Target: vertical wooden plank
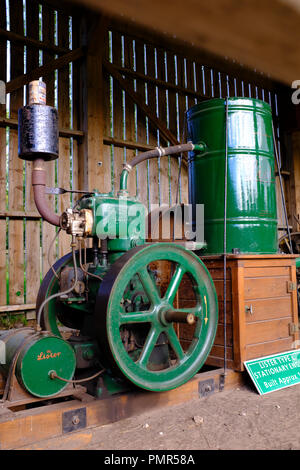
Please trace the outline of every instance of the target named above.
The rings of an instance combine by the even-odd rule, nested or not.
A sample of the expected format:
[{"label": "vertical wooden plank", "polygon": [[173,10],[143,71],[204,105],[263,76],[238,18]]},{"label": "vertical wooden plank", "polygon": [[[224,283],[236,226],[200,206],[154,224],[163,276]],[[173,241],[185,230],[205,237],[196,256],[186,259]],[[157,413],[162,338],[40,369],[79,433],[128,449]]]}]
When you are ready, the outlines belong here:
[{"label": "vertical wooden plank", "polygon": [[[123,100],[124,94],[119,84],[115,79],[113,82],[113,119],[114,137],[118,139],[124,139],[124,120],[123,116],[124,108],[124,102]],[[114,166],[113,170],[114,178],[114,190],[116,193],[119,189],[119,185],[120,175],[122,171],[122,167],[124,162],[124,149],[119,147],[114,146]],[[112,34],[112,52],[113,64],[119,67],[122,66],[122,36],[119,32],[115,31]]]},{"label": "vertical wooden plank", "polygon": [[[133,142],[136,140],[135,119],[135,106],[132,100],[125,94],[125,139]],[[134,59],[133,38],[126,34],[124,37],[124,68],[134,71]],[[137,169],[135,168],[130,172],[128,182],[128,188],[130,196],[135,196],[137,190],[136,183],[137,175],[136,173]],[[132,149],[126,149],[126,161],[129,162],[133,159],[136,154],[136,151]],[[134,90],[134,83],[133,79],[128,78],[128,82]]]},{"label": "vertical wooden plank", "polygon": [[[55,246],[49,251],[51,243],[54,238],[56,230],[54,226],[45,221],[42,221],[42,275],[44,276],[50,268],[48,260],[48,253],[49,253],[49,260],[52,265],[56,261],[57,255]],[[53,45],[55,44],[55,39],[54,34],[55,29],[54,22],[54,10],[46,4],[43,4],[42,11],[42,34],[43,40],[46,44]],[[46,82],[47,98],[47,104],[54,107],[55,101],[55,76],[53,72],[42,78]],[[54,161],[47,162],[46,183],[48,187],[55,187],[55,168],[58,162]],[[43,64],[46,64],[55,57],[52,53],[43,51]],[[47,202],[50,208],[55,209],[55,195],[46,195]]]},{"label": "vertical wooden plank", "polygon": [[[178,106],[179,120],[178,125],[180,136],[179,134],[179,138],[180,142],[182,138],[182,133],[184,126],[184,120],[185,112],[187,108],[186,101],[186,96],[179,92],[178,97]],[[178,86],[184,88],[186,87],[185,66],[184,59],[184,57],[178,55],[177,58],[177,74]]]},{"label": "vertical wooden plank", "polygon": [[236,79],[236,83],[237,95],[239,97],[243,97],[245,96],[244,83],[244,82],[237,77]]},{"label": "vertical wooden plank", "polygon": [[[40,221],[30,220],[26,220],[26,230],[25,234],[26,248],[26,294],[25,303],[33,303],[36,301],[37,293],[40,283]],[[27,36],[37,40],[39,39],[39,5],[33,0],[26,0],[26,22]],[[26,193],[25,208],[29,211],[36,211],[33,194],[31,181],[32,171],[32,162],[25,162],[26,174]],[[39,66],[39,52],[37,49],[28,47],[26,57],[26,70],[28,71]],[[27,98],[28,96],[28,89],[27,91]]]},{"label": "vertical wooden plank", "polygon": [[[188,89],[194,90],[199,92],[203,92],[203,88],[200,87],[203,86],[202,67],[201,70],[201,82],[199,79],[196,64],[191,61],[192,60],[186,59],[186,84]],[[188,179],[187,166],[182,164],[181,166],[180,185],[181,190],[180,193],[180,202],[187,204],[188,202]],[[185,130],[181,129],[180,141],[184,135],[184,141],[187,141],[187,136],[186,121],[184,122]],[[196,104],[197,100],[191,97],[188,97],[188,108]],[[201,89],[197,90],[197,85]]]},{"label": "vertical wooden plank", "polygon": [[225,75],[224,78],[226,82],[227,84],[228,82],[228,96],[230,97],[234,97],[238,95],[236,95],[235,78],[231,75]]},{"label": "vertical wooden plank", "polygon": [[[7,234],[6,225],[6,219],[0,221],[0,305],[6,305],[7,298],[6,293],[6,238]],[[6,210],[6,128],[0,128],[0,210]],[[1,38],[0,45],[0,80],[6,82],[6,69],[7,65],[6,56],[6,52],[7,42]],[[6,29],[6,4],[5,0],[0,0],[0,28]],[[5,105],[0,105],[0,118],[4,118],[6,112]]]},{"label": "vertical wooden plank", "polygon": [[[169,182],[169,171],[168,158],[163,157],[159,159],[160,190],[160,205],[170,205]],[[167,94],[165,89],[159,86],[158,91],[158,114],[160,119],[167,125]],[[159,48],[157,50],[157,78],[160,80],[166,81],[166,74],[165,53],[163,49]],[[160,136],[159,144],[163,146],[168,143]]]},{"label": "vertical wooden plank", "polygon": [[245,312],[244,289],[244,266],[243,261],[236,260],[232,268],[232,284],[233,288],[232,295],[233,321],[233,353],[235,369],[240,370],[244,369],[243,363],[246,356],[246,339],[245,335],[246,333],[245,329],[246,327]]},{"label": "vertical wooden plank", "polygon": [[[80,78],[80,68],[79,64],[75,62],[71,66],[71,72],[72,70],[71,79],[71,116],[72,120],[71,125],[72,129],[79,129],[79,115],[78,111]],[[71,139],[72,167],[72,189],[79,189],[78,172],[78,144],[77,139]],[[80,20],[77,15],[73,15],[71,19],[71,28],[72,40],[71,47],[73,50],[80,47]],[[71,198],[73,205],[77,198],[75,194]]]},{"label": "vertical wooden plank", "polygon": [[[23,220],[9,220],[9,304],[20,304],[24,303],[24,253]],[[18,139],[17,130],[10,129],[9,148],[9,210],[24,211],[23,196],[23,187],[24,161],[18,158]],[[10,0],[10,30],[18,34],[24,35],[23,18],[23,4],[22,0]],[[21,44],[11,43],[11,79],[18,77],[24,73],[24,48]],[[17,119],[18,110],[23,104],[23,89],[19,89],[10,95],[10,118]]]},{"label": "vertical wooden plank", "polygon": [[[138,165],[137,171],[138,177],[138,192],[140,201],[148,208],[149,206],[148,181],[148,160]],[[136,38],[135,43],[135,56],[136,70],[138,73],[145,74],[144,57],[144,42]],[[137,107],[137,141],[141,143],[147,143],[146,123],[146,119],[143,113]],[[136,86],[136,90],[145,101],[145,84],[142,80],[137,80]]]},{"label": "vertical wooden plank", "polygon": [[[69,65],[68,65],[58,71],[58,101],[59,123],[60,128],[70,128],[70,92],[69,69]],[[70,138],[60,138],[59,139],[58,179],[58,186],[63,188],[70,189]],[[67,15],[59,10],[58,15],[58,45],[65,47],[69,45],[69,19]],[[62,231],[59,243],[59,258],[70,251],[70,238],[65,231]],[[62,213],[66,208],[70,207],[70,194],[68,194],[58,196],[58,212]]]},{"label": "vertical wooden plank", "polygon": [[[107,17],[93,14],[89,15],[84,15],[81,20],[82,45],[87,45],[87,52],[86,59],[81,66],[80,91],[80,128],[84,130],[85,135],[81,143],[78,147],[78,164],[79,184],[81,189],[89,190],[98,188],[102,192],[110,183],[110,161],[109,154],[105,155],[105,160],[103,165],[104,146],[103,145],[103,132],[105,119],[103,102],[102,57],[104,50],[104,40],[107,30],[108,24]],[[102,165],[97,164],[101,161]]]},{"label": "vertical wooden plank", "polygon": [[219,73],[219,81],[220,93],[222,98],[226,98],[227,94],[227,83],[226,74],[224,73]]},{"label": "vertical wooden plank", "polygon": [[[194,74],[194,64],[192,60],[188,59],[186,59],[185,67],[186,77],[186,86],[188,90],[191,90],[196,91],[196,82]],[[187,108],[189,108],[196,104],[196,101],[194,97],[190,95],[187,95],[187,99],[188,103],[187,104]]]},{"label": "vertical wooden plank", "polygon": [[[291,143],[292,163],[291,184],[293,189],[294,199],[294,208],[295,216],[300,220],[300,132],[295,130],[291,134]],[[296,232],[299,228],[298,223],[294,228]]]},{"label": "vertical wooden plank", "polygon": [[[151,204],[159,205],[159,176],[158,159],[149,160],[149,188],[150,210],[151,212]],[[155,51],[153,46],[147,45],[146,48],[146,57],[147,75],[152,78],[155,78],[156,71],[155,68]],[[147,82],[147,98],[148,104],[152,110],[153,114],[157,115],[156,106],[156,88],[153,83]],[[158,146],[157,145],[157,133],[155,128],[149,123],[149,130],[148,143],[154,147]]]},{"label": "vertical wooden plank", "polygon": [[[135,109],[133,101],[125,96],[126,114],[126,139],[133,141],[135,140],[135,119],[134,115]],[[124,37],[124,67],[129,70],[134,71],[134,49],[133,38],[126,34]],[[132,86],[132,89],[134,89],[134,83],[133,79],[128,79],[128,83]]]},{"label": "vertical wooden plank", "polygon": [[[101,111],[103,131],[103,135],[112,137],[113,133],[112,126],[112,112],[111,91],[110,78],[108,74],[102,74],[102,85],[103,89],[102,98],[102,111]],[[112,146],[102,145],[103,151],[101,162],[102,160],[102,170],[100,176],[99,174],[100,184],[99,188],[101,192],[107,193],[112,190],[111,169],[111,156]],[[109,32],[107,27],[105,27],[105,31],[103,31],[104,45],[103,50],[103,54],[106,59],[109,60]]]},{"label": "vertical wooden plank", "polygon": [[[292,313],[292,319],[293,323],[297,324],[298,322],[298,297],[297,292],[296,294],[294,290],[291,294],[292,298],[292,310],[291,315]],[[292,282],[296,287],[297,285],[297,273],[294,260],[290,260],[291,265],[290,268],[290,278]],[[299,332],[297,331],[296,330],[293,336],[293,341],[296,342],[297,340],[297,344],[296,348],[299,348]]]},{"label": "vertical wooden plank", "polygon": [[[169,114],[170,130],[177,135],[178,141],[181,143],[186,133],[185,128],[186,126],[185,115],[187,108],[187,97],[181,91],[177,96],[177,104],[174,98],[173,92],[170,89],[169,94],[170,101]],[[176,84],[176,72],[177,74],[177,85],[182,88],[193,87],[189,81],[186,72],[186,62],[184,57],[178,54],[176,64],[172,58],[170,65],[168,61],[168,81],[173,84]],[[177,201],[179,204],[181,192],[180,188],[181,184],[181,175],[179,179],[179,169],[178,160],[174,158],[170,158],[170,182],[171,198],[170,202],[173,206]],[[177,187],[178,189],[178,197],[177,194]],[[189,70],[189,72],[193,72]]]},{"label": "vertical wooden plank", "polygon": [[202,96],[207,98],[210,96],[209,91],[209,79],[208,68],[197,61],[196,62],[196,69],[197,91],[202,94]]}]

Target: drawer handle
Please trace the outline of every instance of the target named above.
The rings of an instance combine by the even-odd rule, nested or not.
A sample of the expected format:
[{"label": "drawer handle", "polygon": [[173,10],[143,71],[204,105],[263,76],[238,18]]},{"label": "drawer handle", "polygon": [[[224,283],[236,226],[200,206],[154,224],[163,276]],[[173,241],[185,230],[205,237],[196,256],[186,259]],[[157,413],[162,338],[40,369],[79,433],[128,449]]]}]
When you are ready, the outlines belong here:
[{"label": "drawer handle", "polygon": [[250,313],[250,315],[253,315],[254,313],[254,309],[252,305],[252,304],[249,306],[245,306],[245,311],[246,313]]}]

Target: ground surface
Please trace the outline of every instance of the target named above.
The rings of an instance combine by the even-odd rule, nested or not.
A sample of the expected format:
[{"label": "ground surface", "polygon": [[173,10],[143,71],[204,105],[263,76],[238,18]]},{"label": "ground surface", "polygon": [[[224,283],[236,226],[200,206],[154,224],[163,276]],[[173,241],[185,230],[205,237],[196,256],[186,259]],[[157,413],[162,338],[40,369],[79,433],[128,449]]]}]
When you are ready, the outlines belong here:
[{"label": "ground surface", "polygon": [[242,450],[271,449],[275,450],[300,449],[300,385],[296,385],[261,397],[251,386],[244,386],[212,395],[175,406],[152,411],[138,416],[100,427],[87,430],[78,434],[74,432],[64,440],[58,439],[49,440],[44,446],[40,442],[35,448],[58,449],[114,450],[190,450],[201,449],[214,450],[221,449]]}]

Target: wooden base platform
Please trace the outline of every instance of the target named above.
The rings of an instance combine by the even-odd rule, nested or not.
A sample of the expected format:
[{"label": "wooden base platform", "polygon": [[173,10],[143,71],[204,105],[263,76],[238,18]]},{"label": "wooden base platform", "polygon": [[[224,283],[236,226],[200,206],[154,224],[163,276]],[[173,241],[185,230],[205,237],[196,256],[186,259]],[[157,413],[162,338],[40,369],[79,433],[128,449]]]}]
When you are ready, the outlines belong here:
[{"label": "wooden base platform", "polygon": [[[70,433],[111,423],[126,418],[141,414],[152,409],[180,404],[196,398],[201,398],[213,393],[232,388],[243,383],[243,374],[228,369],[224,377],[224,369],[215,369],[200,373],[187,383],[172,391],[159,393],[142,391],[138,391],[116,395],[105,399],[96,399],[85,393],[67,401],[48,405],[35,404],[34,408],[17,410],[19,409],[0,408],[0,449],[17,449],[23,447],[35,449],[48,448],[45,441],[55,437],[70,440]],[[60,448],[62,448],[62,442],[60,439]],[[36,444],[42,441],[44,443],[40,445]]]}]

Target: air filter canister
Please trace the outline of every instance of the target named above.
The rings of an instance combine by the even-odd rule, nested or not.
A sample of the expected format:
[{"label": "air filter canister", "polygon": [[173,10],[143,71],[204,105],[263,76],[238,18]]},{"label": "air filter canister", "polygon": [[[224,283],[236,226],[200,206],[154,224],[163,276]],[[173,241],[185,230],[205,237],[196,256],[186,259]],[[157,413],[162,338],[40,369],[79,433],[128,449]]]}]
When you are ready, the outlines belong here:
[{"label": "air filter canister", "polygon": [[56,108],[41,104],[32,104],[19,109],[18,114],[18,143],[19,147],[18,152],[19,158],[32,161],[38,158],[41,158],[46,161],[53,160],[58,158],[58,114]]}]

